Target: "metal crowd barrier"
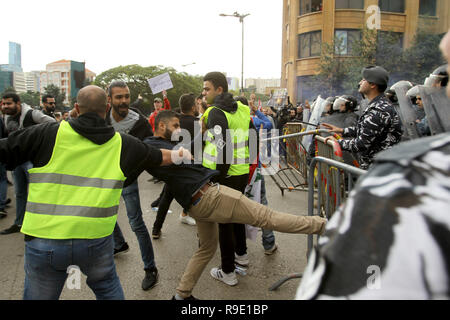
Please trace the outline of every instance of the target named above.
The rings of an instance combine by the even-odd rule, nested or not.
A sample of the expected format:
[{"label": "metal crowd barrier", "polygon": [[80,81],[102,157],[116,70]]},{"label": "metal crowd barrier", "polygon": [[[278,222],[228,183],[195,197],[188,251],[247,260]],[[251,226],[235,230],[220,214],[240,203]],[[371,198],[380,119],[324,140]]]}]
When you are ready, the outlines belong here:
[{"label": "metal crowd barrier", "polygon": [[[318,215],[325,216],[330,219],[335,209],[342,204],[353,187],[354,177],[358,177],[366,173],[366,171],[344,163],[342,161],[318,156],[312,159],[309,169],[308,186],[308,216]],[[301,278],[303,273],[293,273],[279,280],[268,289],[271,291],[278,289],[282,284],[291,279]],[[307,254],[308,258],[313,246],[315,236],[318,241],[318,236],[308,235]],[[316,167],[318,172],[323,174],[323,179],[317,179],[317,188],[314,183]],[[347,175],[347,185],[345,190],[341,188],[345,179]],[[317,201],[317,205],[314,204],[314,197],[316,190],[318,194]],[[330,188],[341,192],[330,193]],[[334,155],[339,159],[339,154]]]},{"label": "metal crowd barrier", "polygon": [[[301,140],[303,136],[317,134],[323,132],[328,132],[328,130],[322,129],[319,130],[315,130],[292,133],[285,135],[261,140],[264,142],[275,140],[281,140],[286,139],[286,149],[281,142],[278,147],[282,149],[278,153],[279,155],[278,168],[270,168],[270,175],[275,184],[278,186],[283,196],[285,190],[292,191],[308,191],[308,167],[307,163],[309,155],[302,145]],[[301,124],[291,124],[290,130],[300,130]],[[285,157],[280,155],[285,153]],[[266,169],[267,167],[263,164]]]}]

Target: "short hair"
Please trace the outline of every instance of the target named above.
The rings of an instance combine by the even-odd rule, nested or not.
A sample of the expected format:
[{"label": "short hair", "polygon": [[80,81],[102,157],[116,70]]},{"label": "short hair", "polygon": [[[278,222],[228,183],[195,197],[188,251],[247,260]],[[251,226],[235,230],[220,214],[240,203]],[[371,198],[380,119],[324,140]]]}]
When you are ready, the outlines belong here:
[{"label": "short hair", "polygon": [[93,113],[102,114],[106,113],[107,103],[107,97],[105,91],[101,88],[94,85],[90,85],[83,88],[78,92],[77,99],[77,103],[80,109],[80,113],[95,112]]},{"label": "short hair", "polygon": [[8,93],[3,94],[2,99],[9,99],[9,98],[13,99],[14,103],[17,103],[21,101],[19,95],[15,93],[10,92]]},{"label": "short hair", "polygon": [[194,94],[192,93],[187,93],[189,94],[184,94],[180,97],[179,101],[179,105],[181,109],[181,112],[186,113],[191,111],[192,107],[196,106],[195,105],[195,100],[196,98]]},{"label": "short hair", "polygon": [[179,114],[171,110],[164,110],[159,112],[155,118],[155,129],[156,131],[159,126],[159,123],[162,122],[166,124],[173,118],[179,118]]},{"label": "short hair", "polygon": [[45,103],[47,103],[47,99],[49,98],[53,98],[54,100],[54,96],[50,94],[45,94],[42,98],[42,102]]},{"label": "short hair", "polygon": [[247,98],[243,96],[237,96],[239,97],[235,97],[234,100],[237,101],[241,102],[242,103],[247,106],[249,106],[249,104]]},{"label": "short hair", "polygon": [[228,83],[226,78],[224,74],[220,72],[210,72],[204,76],[203,81],[210,81],[213,85],[216,90],[218,87],[222,87],[223,88],[223,92],[228,92]]},{"label": "short hair", "polygon": [[128,86],[126,82],[122,80],[113,80],[108,87],[107,92],[108,97],[111,97],[112,95],[112,89],[117,87],[122,88],[127,88]]}]

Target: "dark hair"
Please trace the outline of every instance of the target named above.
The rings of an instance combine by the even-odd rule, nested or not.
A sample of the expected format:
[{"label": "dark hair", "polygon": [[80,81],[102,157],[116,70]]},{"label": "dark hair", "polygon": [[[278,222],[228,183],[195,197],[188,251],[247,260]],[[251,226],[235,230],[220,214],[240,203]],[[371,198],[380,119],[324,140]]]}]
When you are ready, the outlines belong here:
[{"label": "dark hair", "polygon": [[190,112],[193,106],[195,106],[195,100],[196,98],[194,94],[192,93],[187,93],[189,94],[184,94],[180,97],[179,101],[179,105],[181,109],[181,112],[186,113]]},{"label": "dark hair", "polygon": [[175,118],[173,117],[179,118],[179,114],[171,110],[164,110],[159,112],[155,118],[155,131],[156,131],[161,121],[165,123],[166,123],[171,120],[169,119]]},{"label": "dark hair", "polygon": [[9,92],[11,93],[5,93],[2,97],[2,99],[9,99],[9,98],[13,99],[14,103],[17,103],[21,101],[20,98],[20,96],[15,93]]},{"label": "dark hair", "polygon": [[383,93],[387,90],[388,85],[386,84],[378,84],[371,82],[369,82],[370,85],[374,85],[378,87],[377,88],[378,92]]},{"label": "dark hair", "polygon": [[107,94],[110,98],[112,94],[112,89],[117,87],[122,88],[128,88],[127,83],[122,80],[113,80],[108,87],[107,92]]},{"label": "dark hair", "polygon": [[247,106],[249,106],[249,104],[247,98],[243,96],[237,96],[239,97],[235,97],[234,100],[237,101],[241,102],[242,103]]},{"label": "dark hair", "polygon": [[203,81],[210,81],[213,85],[216,90],[218,87],[222,87],[223,88],[223,92],[228,92],[228,83],[226,78],[224,74],[219,72],[210,72],[204,76]]},{"label": "dark hair", "polygon": [[54,100],[54,96],[49,94],[45,94],[42,98],[42,102],[45,103],[47,103],[47,99],[49,98],[53,98]]}]

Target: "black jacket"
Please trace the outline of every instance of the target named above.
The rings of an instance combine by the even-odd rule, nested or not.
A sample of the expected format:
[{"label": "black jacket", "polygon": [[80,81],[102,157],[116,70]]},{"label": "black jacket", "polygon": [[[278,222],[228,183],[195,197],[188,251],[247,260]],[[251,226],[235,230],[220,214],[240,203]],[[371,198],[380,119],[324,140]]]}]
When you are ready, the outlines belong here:
[{"label": "black jacket", "polygon": [[[137,109],[129,107],[131,108],[129,109],[139,114],[139,119],[130,131],[129,134],[139,139],[140,140],[144,140],[146,137],[153,136],[153,131],[150,124],[149,125],[148,119]],[[110,109],[107,114],[106,119],[106,123],[107,125],[111,125],[111,119],[110,121],[111,111],[113,109]]]},{"label": "black jacket", "polygon": [[[0,139],[0,162],[5,164],[8,170],[10,170],[27,161],[31,161],[34,167],[43,167],[48,163],[52,155],[58,129],[60,124],[56,122],[50,122],[36,125],[28,128],[11,133],[7,139]],[[162,155],[161,151],[145,144],[133,136],[121,133],[122,143],[120,166],[126,178],[124,187],[131,183],[145,170],[160,165],[162,161]],[[69,120],[71,127],[79,134],[95,143],[100,145],[110,140],[115,134],[113,127],[107,125],[104,119],[93,113],[88,113],[80,116],[78,118]]]}]

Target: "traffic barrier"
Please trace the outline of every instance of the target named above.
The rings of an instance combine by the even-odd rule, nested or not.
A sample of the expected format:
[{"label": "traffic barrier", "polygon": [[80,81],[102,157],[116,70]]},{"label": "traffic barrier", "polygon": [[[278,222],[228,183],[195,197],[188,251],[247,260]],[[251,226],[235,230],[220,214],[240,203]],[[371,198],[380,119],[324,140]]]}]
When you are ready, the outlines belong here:
[{"label": "traffic barrier", "polygon": [[[348,194],[353,188],[354,178],[363,175],[366,171],[344,163],[339,160],[339,154],[336,154],[337,160],[318,156],[312,159],[309,169],[308,187],[308,216],[318,215],[319,216],[326,216],[329,220],[334,212],[331,208],[336,208],[344,202]],[[343,176],[347,176],[347,185],[344,192],[336,192],[335,203],[333,197],[329,196],[328,189],[330,185],[330,181],[334,181],[335,186],[342,186]],[[295,273],[284,277],[278,281],[269,288],[270,291],[277,290],[282,284],[291,279],[301,278],[303,273]],[[307,252],[308,257],[314,245],[314,236],[317,243],[319,236],[308,235]],[[324,179],[316,179],[317,185],[315,189],[314,176],[314,171],[325,173]],[[317,199],[318,201],[317,205],[314,205],[314,196],[317,190],[318,195]],[[333,200],[334,206],[330,205]],[[322,197],[322,193],[327,196]],[[321,201],[325,201],[324,205]]]}]

